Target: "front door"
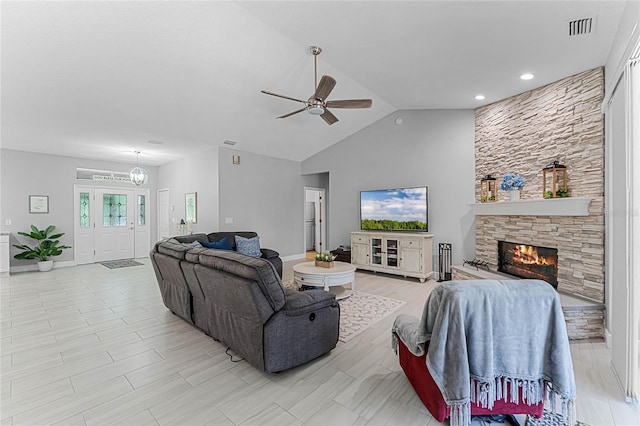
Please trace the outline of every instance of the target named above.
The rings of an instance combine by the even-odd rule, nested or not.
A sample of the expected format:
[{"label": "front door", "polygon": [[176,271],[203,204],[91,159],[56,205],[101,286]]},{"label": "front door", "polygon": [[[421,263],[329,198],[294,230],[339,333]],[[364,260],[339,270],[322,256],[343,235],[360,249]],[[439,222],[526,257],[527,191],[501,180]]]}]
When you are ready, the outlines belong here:
[{"label": "front door", "polygon": [[96,209],[95,234],[95,262],[112,260],[134,258],[135,252],[135,234],[134,217],[135,211],[134,190],[128,189],[96,189],[95,196]]}]

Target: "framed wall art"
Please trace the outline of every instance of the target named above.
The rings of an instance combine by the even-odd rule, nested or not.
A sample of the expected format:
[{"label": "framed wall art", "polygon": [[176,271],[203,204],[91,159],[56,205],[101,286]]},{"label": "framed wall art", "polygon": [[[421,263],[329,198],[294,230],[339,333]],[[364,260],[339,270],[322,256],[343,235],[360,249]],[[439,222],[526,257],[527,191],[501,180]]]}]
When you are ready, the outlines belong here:
[{"label": "framed wall art", "polygon": [[45,213],[49,213],[49,197],[40,195],[29,195],[29,213],[34,214]]},{"label": "framed wall art", "polygon": [[196,191],[191,193],[185,193],[185,221],[187,222],[191,221],[193,223],[197,223],[197,195]]}]

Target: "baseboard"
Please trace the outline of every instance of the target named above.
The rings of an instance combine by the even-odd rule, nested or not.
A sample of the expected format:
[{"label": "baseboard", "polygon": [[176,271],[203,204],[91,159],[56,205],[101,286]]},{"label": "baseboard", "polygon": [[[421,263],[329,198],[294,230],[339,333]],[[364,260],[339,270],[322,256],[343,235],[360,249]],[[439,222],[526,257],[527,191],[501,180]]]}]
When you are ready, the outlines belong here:
[{"label": "baseboard", "polygon": [[[37,264],[29,264],[31,265],[15,266],[10,268],[10,273],[16,273],[27,272],[38,271],[38,267]],[[57,269],[58,268],[62,268],[76,266],[75,261],[54,261],[53,268]]]},{"label": "baseboard", "polygon": [[286,261],[298,260],[307,258],[306,257],[306,253],[301,253],[303,254],[298,254],[287,256],[285,256],[281,258],[283,262]]},{"label": "baseboard", "polygon": [[611,349],[612,347],[612,341],[611,343],[612,336],[608,329],[608,328],[605,327],[604,332],[605,343],[607,348]]}]

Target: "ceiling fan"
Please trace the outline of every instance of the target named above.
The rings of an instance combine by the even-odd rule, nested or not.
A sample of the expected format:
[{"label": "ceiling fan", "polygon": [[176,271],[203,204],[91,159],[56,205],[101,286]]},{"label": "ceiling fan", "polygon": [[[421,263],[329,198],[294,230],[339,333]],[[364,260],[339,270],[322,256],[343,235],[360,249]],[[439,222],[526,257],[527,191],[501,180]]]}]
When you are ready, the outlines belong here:
[{"label": "ceiling fan", "polygon": [[338,100],[327,101],[326,99],[336,85],[336,80],[332,77],[328,75],[323,75],[318,85],[317,78],[317,57],[322,51],[321,47],[311,46],[309,49],[314,58],[314,92],[307,101],[286,96],[263,90],[261,92],[265,94],[291,100],[305,104],[303,108],[297,110],[278,117],[276,118],[285,118],[306,110],[310,115],[319,115],[329,126],[338,121],[338,118],[327,109],[330,108],[347,108],[351,109],[364,108],[370,108],[372,104],[372,99],[360,99]]}]

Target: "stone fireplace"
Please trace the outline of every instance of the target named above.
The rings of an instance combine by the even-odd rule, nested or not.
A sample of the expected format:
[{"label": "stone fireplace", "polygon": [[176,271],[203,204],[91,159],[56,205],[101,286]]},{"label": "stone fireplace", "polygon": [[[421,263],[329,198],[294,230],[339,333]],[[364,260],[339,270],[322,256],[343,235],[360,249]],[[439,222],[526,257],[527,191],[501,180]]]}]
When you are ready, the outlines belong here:
[{"label": "stone fireplace", "polygon": [[[476,186],[478,190],[474,210],[476,226],[476,258],[488,262],[494,272],[500,269],[498,251],[499,241],[557,249],[556,286],[559,292],[585,298],[601,304],[604,300],[604,125],[600,108],[604,93],[604,74],[602,68],[596,68],[498,102],[476,109]],[[479,185],[483,176],[490,174],[498,177],[507,173],[518,173],[527,179],[518,202],[509,202],[506,193],[499,191],[497,203],[480,203]],[[543,199],[542,169],[556,159],[567,166],[569,198]]]},{"label": "stone fireplace", "polygon": [[498,271],[522,278],[539,279],[543,280],[547,282],[557,289],[558,284],[557,280],[558,260],[557,249],[503,241],[498,241]]},{"label": "stone fireplace", "polygon": [[[475,144],[476,200],[472,207],[475,218],[476,259],[489,263],[489,271],[477,271],[464,267],[452,267],[454,279],[508,279],[504,272],[530,278],[541,278],[555,286],[563,299],[563,307],[571,338],[602,337],[604,317],[603,305],[605,292],[604,257],[604,122],[600,107],[604,96],[604,73],[601,67],[577,74],[548,85],[475,109]],[[489,174],[499,177],[507,173],[517,173],[527,179],[519,201],[509,201],[506,193],[499,190],[497,202],[480,203],[480,184],[482,177]],[[569,198],[543,199],[543,168],[556,160],[567,166]],[[502,243],[538,247],[538,261],[528,249],[516,253],[513,246],[505,248],[507,254],[498,256],[498,246]],[[554,253],[553,261],[547,259],[547,249]],[[541,246],[546,261],[539,261]],[[524,259],[533,267],[525,268]],[[565,306],[568,297],[571,301]]]}]

